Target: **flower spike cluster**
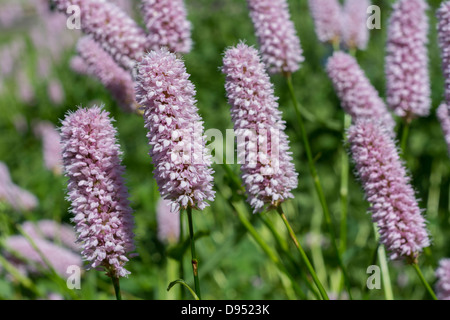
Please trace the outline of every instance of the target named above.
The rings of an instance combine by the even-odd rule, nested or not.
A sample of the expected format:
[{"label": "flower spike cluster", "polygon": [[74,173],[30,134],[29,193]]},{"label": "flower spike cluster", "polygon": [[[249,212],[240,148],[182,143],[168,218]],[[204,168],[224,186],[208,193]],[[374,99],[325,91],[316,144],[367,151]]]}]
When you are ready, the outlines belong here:
[{"label": "flower spike cluster", "polygon": [[348,137],[354,162],[365,192],[366,198],[371,205],[372,219],[377,225],[380,236],[380,243],[384,245],[389,253],[392,260],[405,258],[412,263],[416,262],[419,254],[424,248],[430,245],[425,219],[422,215],[408,176],[399,155],[394,141],[385,127],[376,121],[366,120],[359,120],[348,129]]},{"label": "flower spike cluster", "polygon": [[442,130],[444,134],[445,140],[447,144],[449,156],[450,154],[450,109],[446,103],[442,103],[439,107],[437,111],[437,117],[441,125]]},{"label": "flower spike cluster", "polygon": [[395,126],[395,122],[375,88],[372,85],[358,64],[355,58],[343,52],[336,52],[333,56],[329,58],[327,65],[327,72],[332,82],[337,94],[340,99],[342,107],[346,113],[350,114],[354,120],[361,119],[380,119],[383,124],[387,128],[393,132]]},{"label": "flower spike cluster", "polygon": [[445,100],[447,104],[450,104],[450,0],[442,3],[436,13],[438,21],[438,37],[440,49],[441,50],[442,66],[445,82]]},{"label": "flower spike cluster", "polygon": [[315,30],[319,41],[326,43],[326,42],[333,43],[339,43],[341,36],[341,31],[342,27],[341,18],[342,10],[338,0],[309,0],[309,6],[314,22],[315,26]]},{"label": "flower spike cluster", "polygon": [[187,19],[187,15],[184,0],[142,0],[141,9],[148,32],[148,43],[147,47],[151,50],[155,50],[165,46],[172,52],[189,53],[192,47],[191,32],[191,23]]},{"label": "flower spike cluster", "polygon": [[299,37],[296,32],[295,27],[290,17],[288,5],[286,0],[247,0],[250,11],[250,15],[255,28],[255,32],[259,42],[262,59],[270,73],[292,73],[298,70],[304,59]]},{"label": "flower spike cluster", "polygon": [[139,104],[143,107],[145,126],[148,130],[147,136],[151,147],[150,153],[154,166],[154,175],[163,198],[171,201],[173,211],[190,207],[202,210],[208,205],[207,200],[213,201],[215,193],[212,189],[213,176],[212,159],[206,148],[206,138],[203,132],[203,122],[196,107],[195,90],[182,60],[165,48],[161,48],[145,55],[138,67],[136,98]]},{"label": "flower spike cluster", "polygon": [[123,67],[130,70],[134,67],[135,63],[140,60],[144,53],[146,48],[146,33],[137,24],[134,20],[129,17],[123,10],[113,3],[106,0],[52,0],[58,10],[68,15],[74,13],[66,10],[71,6],[78,6],[80,13],[79,17],[82,31],[87,34],[91,35],[102,47],[107,52]]},{"label": "flower spike cluster", "polygon": [[[49,241],[39,238],[34,238],[33,241],[39,250],[48,260],[51,265],[59,275],[63,277],[67,276],[67,268],[74,265],[79,267],[83,264],[80,256],[64,247],[59,246]],[[13,254],[16,253],[21,257],[39,264],[42,268],[47,268],[46,264],[39,253],[24,236],[15,235],[7,238],[6,243],[7,250],[12,253],[10,260],[17,261],[17,257]],[[26,271],[30,271],[31,267],[26,267]]]},{"label": "flower spike cluster", "polygon": [[342,40],[348,48],[353,49],[357,48],[361,50],[366,49],[369,38],[369,30],[367,26],[367,9],[370,5],[370,0],[346,0],[343,8],[342,29]]},{"label": "flower spike cluster", "polygon": [[386,51],[385,71],[386,75],[387,91],[387,104],[397,115],[409,121],[413,118],[419,116],[428,116],[431,107],[430,90],[430,84],[428,66],[427,36],[428,30],[428,19],[426,13],[427,5],[424,0],[400,0],[394,5],[394,9],[389,21],[388,36]]},{"label": "flower spike cluster", "polygon": [[28,191],[23,189],[14,183],[11,179],[8,167],[2,162],[0,162],[0,202],[5,201],[15,210],[20,211],[24,210],[29,211],[35,209],[39,204],[39,202],[35,195],[34,195]]},{"label": "flower spike cluster", "polygon": [[78,41],[77,48],[78,55],[82,58],[86,67],[86,72],[95,77],[109,90],[114,98],[122,109],[127,112],[133,112],[137,111],[137,104],[135,100],[134,83],[131,74],[119,66],[108,53],[103,50],[91,37],[85,36]]},{"label": "flower spike cluster", "polygon": [[72,226],[65,224],[61,224],[53,220],[41,220],[36,223],[29,221],[22,224],[22,227],[26,234],[30,236],[33,239],[41,238],[46,240],[48,239],[54,242],[59,242],[66,247],[71,249],[76,252],[79,252],[80,246],[76,242],[76,235],[74,230]]},{"label": "flower spike cluster", "polygon": [[[274,90],[257,50],[241,42],[235,47],[229,48],[225,53],[222,70],[226,77],[226,89],[228,101],[231,106],[231,114],[238,142],[238,156],[244,162],[241,166],[242,176],[249,202],[255,213],[260,212],[267,206],[276,207],[288,198],[293,198],[291,191],[297,187],[298,181],[289,146],[288,138],[284,131],[286,126],[278,107],[277,99],[274,95]],[[255,139],[245,139],[245,134],[255,134]],[[252,150],[255,145],[259,146]]]},{"label": "flower spike cluster", "polygon": [[41,121],[36,125],[35,130],[35,134],[42,139],[43,147],[43,152],[44,162],[47,169],[59,176],[62,172],[62,155],[61,150],[60,137],[59,133],[52,123],[45,121]]},{"label": "flower spike cluster", "polygon": [[442,259],[440,260],[438,269],[436,271],[436,276],[438,280],[436,284],[436,288],[437,298],[440,300],[450,300],[450,259],[446,258],[448,259]]},{"label": "flower spike cluster", "polygon": [[116,130],[113,126],[109,114],[100,107],[95,106],[89,109],[79,108],[76,112],[67,114],[62,123],[61,132],[61,139],[63,147],[63,163],[66,175],[69,179],[68,184],[68,199],[71,203],[71,210],[74,216],[75,228],[82,247],[82,254],[89,263],[88,268],[101,268],[106,270],[108,276],[117,278],[126,276],[131,273],[125,269],[125,265],[135,248],[133,239],[134,235],[133,231],[134,223],[131,209],[128,198],[128,192],[123,178],[124,168],[121,164],[121,152],[116,141]]}]

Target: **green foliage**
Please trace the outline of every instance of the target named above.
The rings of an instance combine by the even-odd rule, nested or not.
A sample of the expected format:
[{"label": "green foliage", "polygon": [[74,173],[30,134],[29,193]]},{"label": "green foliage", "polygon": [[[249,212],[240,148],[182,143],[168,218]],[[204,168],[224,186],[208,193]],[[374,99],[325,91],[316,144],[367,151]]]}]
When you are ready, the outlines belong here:
[{"label": "green foliage", "polygon": [[[94,103],[103,103],[114,118],[123,152],[123,163],[126,167],[126,179],[135,213],[138,256],[128,263],[132,275],[121,281],[123,299],[168,299],[167,285],[180,277],[178,271],[172,272],[174,259],[184,252],[185,281],[193,288],[188,242],[180,246],[168,246],[157,240],[156,205],[159,196],[152,172],[152,166],[142,116],[123,113],[100,83],[86,76],[80,76],[71,71],[68,62],[74,51],[66,52],[62,61],[55,63],[51,72],[61,80],[65,93],[65,101],[61,106],[53,105],[47,96],[45,84],[34,72],[36,64],[36,51],[28,39],[21,63],[29,73],[37,97],[30,106],[19,101],[17,94],[18,83],[13,79],[5,79],[5,90],[0,95],[0,160],[9,166],[13,182],[37,195],[41,204],[35,211],[19,213],[2,206],[0,213],[0,240],[18,232],[16,225],[28,220],[50,219],[70,223],[69,203],[64,199],[66,179],[48,172],[44,167],[40,140],[33,135],[32,125],[35,120],[48,120],[58,126],[67,111]],[[298,290],[265,254],[242,225],[230,200],[242,201],[232,196],[234,188],[222,164],[215,164],[215,190],[219,191],[215,202],[203,212],[194,212],[194,222],[198,237],[196,242],[203,299],[282,299],[299,298]],[[340,210],[339,192],[341,155],[344,149],[342,135],[344,114],[324,69],[325,62],[333,49],[317,41],[306,1],[291,0],[290,10],[301,40],[306,60],[300,71],[292,75],[297,98],[305,109],[314,116],[312,121],[306,121],[306,127],[337,235],[339,236]],[[446,145],[434,111],[443,99],[443,81],[433,13],[441,1],[430,1],[430,66],[433,106],[431,116],[413,121],[406,160],[421,206],[425,211],[433,241],[429,254],[421,256],[421,264],[425,277],[433,282],[438,259],[450,256],[449,184],[450,176]],[[252,45],[257,45],[245,0],[186,0],[190,20],[193,24],[194,50],[183,58],[197,90],[198,107],[205,123],[205,129],[216,128],[224,132],[232,126],[224,88],[224,76],[220,71],[224,49],[243,40]],[[283,207],[292,227],[303,245],[328,293],[336,296],[342,288],[340,272],[322,216],[322,211],[314,189],[287,85],[284,76],[272,76],[290,140],[300,183],[294,198]],[[367,270],[377,246],[366,202],[358,181],[351,174],[349,187],[348,242],[344,257],[356,299],[384,299],[383,290],[366,290]],[[289,245],[285,252],[265,224],[246,207],[248,217],[259,234],[280,257],[308,298],[316,299],[304,280],[309,277],[276,211],[261,214]],[[391,1],[374,1],[382,10],[382,30],[372,30],[370,44],[366,51],[357,53],[357,59],[376,88],[384,95],[384,46]],[[49,292],[56,292],[69,300],[71,296],[51,280],[51,272],[31,279],[32,285],[18,275],[0,279],[0,299],[44,299]],[[420,299],[428,296],[413,270],[402,262],[389,264],[395,299]],[[100,272],[94,270],[82,273],[81,289],[75,292],[81,299],[113,299],[114,291],[109,279]],[[10,32],[0,30],[0,43],[5,45],[15,37],[28,37],[22,27]],[[17,131],[15,124],[23,116],[27,127],[24,132]],[[176,286],[169,292],[177,298],[181,286]],[[230,165],[231,169],[238,175],[239,165]]]}]

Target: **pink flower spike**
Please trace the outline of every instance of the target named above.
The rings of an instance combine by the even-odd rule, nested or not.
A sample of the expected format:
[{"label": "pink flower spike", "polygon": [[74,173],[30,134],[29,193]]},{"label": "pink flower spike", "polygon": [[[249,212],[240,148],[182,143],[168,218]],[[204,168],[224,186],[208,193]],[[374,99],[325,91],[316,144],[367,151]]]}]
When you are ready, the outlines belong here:
[{"label": "pink flower spike", "polygon": [[440,49],[441,50],[442,68],[444,76],[445,84],[445,102],[450,105],[450,40],[450,1],[445,1],[447,2],[443,2],[437,11],[436,15],[438,20],[438,37]]},{"label": "pink flower spike", "polygon": [[113,126],[109,114],[100,107],[95,106],[89,109],[79,108],[75,113],[68,113],[62,123],[61,134],[65,174],[69,178],[68,185],[68,199],[71,203],[71,211],[74,215],[73,220],[78,237],[82,247],[82,256],[89,262],[88,269],[95,268],[101,268],[106,270],[108,277],[124,277],[131,273],[124,267],[131,253],[135,250],[133,229],[134,223],[131,209],[128,198],[129,196],[123,176],[125,168],[121,164],[121,152],[116,141],[116,130]]},{"label": "pink flower spike", "polygon": [[263,62],[265,63],[267,70],[271,73],[292,73],[298,70],[304,59],[299,37],[298,36],[293,22],[290,17],[288,5],[286,0],[247,0],[250,11],[250,16],[253,22],[260,47]]},{"label": "pink flower spike", "polygon": [[389,20],[388,35],[386,50],[385,67],[387,91],[387,103],[390,109],[394,111],[396,115],[410,121],[416,116],[428,116],[431,106],[429,73],[428,66],[428,52],[427,48],[428,38],[428,19],[426,13],[428,6],[424,0],[400,0],[394,4],[394,10]]},{"label": "pink flower spike", "polygon": [[131,74],[117,65],[110,55],[106,52],[93,40],[89,37],[84,37],[79,40],[77,47],[78,54],[83,60],[87,69],[87,73],[98,79],[110,92],[113,97],[118,103],[121,108],[126,112],[137,112],[137,104],[135,100],[134,83]]},{"label": "pink flower spike", "polygon": [[146,34],[137,24],[134,20],[129,17],[123,10],[113,3],[106,0],[52,0],[58,10],[68,15],[73,14],[72,10],[67,13],[68,6],[78,6],[80,10],[80,18],[81,28],[83,32],[92,36],[101,46],[104,50],[110,54],[118,64],[127,69],[132,70],[136,62],[140,60],[146,49]]},{"label": "pink flower spike", "polygon": [[28,191],[23,189],[16,185],[12,182],[8,168],[3,162],[0,162],[0,201],[6,201],[14,210],[19,211],[30,211],[36,208],[39,203],[37,198],[33,194]]},{"label": "pink flower spike", "polygon": [[359,120],[348,129],[348,138],[357,172],[362,183],[367,201],[371,204],[372,221],[377,224],[380,237],[380,243],[385,246],[392,260],[406,258],[409,263],[417,262],[418,255],[424,248],[429,246],[430,242],[425,220],[421,212],[408,176],[404,166],[399,156],[395,143],[390,134],[383,125],[376,121],[368,120]]},{"label": "pink flower spike", "polygon": [[437,298],[440,300],[450,300],[450,259],[446,258],[448,259],[442,259],[440,260],[438,269],[436,271],[436,276],[438,280],[436,284],[436,288]]},{"label": "pink flower spike", "polygon": [[191,24],[187,18],[187,12],[183,0],[141,0],[141,9],[147,29],[149,32],[147,37],[148,43],[147,47],[151,50],[156,50],[162,47],[166,47],[172,52],[185,53],[189,53],[192,47],[191,30]]},{"label": "pink flower spike", "polygon": [[369,39],[369,30],[367,26],[367,9],[371,4],[370,0],[346,0],[343,8],[342,29],[342,40],[348,48],[353,49],[365,50],[367,46]]},{"label": "pink flower spike", "polygon": [[59,242],[66,247],[67,247],[76,252],[80,252],[80,245],[76,241],[76,234],[72,226],[65,224],[61,224],[55,221],[51,220],[41,220],[36,223],[29,221],[23,223],[22,227],[26,234],[30,236],[33,239],[40,238],[45,239],[49,239],[57,243]]},{"label": "pink flower spike", "polygon": [[336,52],[329,59],[327,63],[327,72],[332,82],[336,92],[341,102],[341,105],[345,112],[352,116],[353,120],[364,119],[378,119],[394,134],[395,123],[391,115],[387,109],[384,102],[380,97],[377,91],[372,85],[357,62],[355,58],[343,52]]},{"label": "pink flower spike", "polygon": [[314,23],[317,36],[320,42],[329,43],[339,43],[341,38],[342,22],[341,20],[342,10],[338,0],[309,0],[309,6]]},{"label": "pink flower spike", "polygon": [[[82,262],[81,257],[77,254],[69,250],[42,239],[34,238],[33,241],[37,247],[59,275],[65,278],[67,275],[67,267],[74,266],[82,267]],[[17,236],[10,236],[6,241],[7,250],[14,255],[14,252],[18,253],[21,257],[36,263],[43,267],[48,268],[38,251],[35,250],[29,241],[25,237],[16,235]],[[30,267],[26,268],[30,270]]]},{"label": "pink flower spike", "polygon": [[292,190],[296,188],[298,183],[297,176],[289,147],[288,137],[285,133],[285,123],[282,119],[282,115],[278,108],[277,99],[274,95],[273,86],[256,49],[241,43],[235,47],[231,47],[225,53],[222,70],[226,77],[226,82],[225,86],[229,103],[231,107],[231,114],[238,143],[238,158],[240,158],[242,177],[248,197],[247,201],[252,206],[254,213],[261,212],[265,207],[274,208],[289,198],[294,198]]},{"label": "pink flower spike", "polygon": [[447,104],[443,103],[442,103],[437,110],[437,117],[440,122],[442,130],[443,131],[446,143],[447,143],[448,153],[450,156],[450,109]]},{"label": "pink flower spike", "polygon": [[208,205],[207,200],[214,201],[215,193],[212,189],[213,179],[212,158],[207,152],[202,119],[199,115],[196,103],[194,86],[190,80],[183,62],[165,48],[161,48],[147,54],[139,65],[137,79],[136,96],[138,103],[143,106],[145,126],[148,130],[147,136],[151,147],[150,155],[155,168],[153,172],[163,198],[171,201],[173,211],[190,207],[202,210]]},{"label": "pink flower spike", "polygon": [[43,147],[43,152],[44,162],[47,169],[58,175],[62,174],[62,156],[60,138],[60,134],[52,123],[46,121],[42,121],[35,126],[34,130],[36,135],[42,139]]}]

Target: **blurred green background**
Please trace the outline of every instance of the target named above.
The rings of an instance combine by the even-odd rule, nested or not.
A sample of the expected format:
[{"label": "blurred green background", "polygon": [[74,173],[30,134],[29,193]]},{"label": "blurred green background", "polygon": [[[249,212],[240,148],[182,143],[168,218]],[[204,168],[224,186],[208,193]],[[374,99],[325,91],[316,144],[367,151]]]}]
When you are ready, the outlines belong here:
[{"label": "blurred green background", "polygon": [[[3,88],[0,92],[0,161],[6,163],[16,184],[36,195],[40,203],[37,209],[30,212],[15,213],[6,203],[2,205],[0,213],[0,239],[18,233],[16,225],[28,220],[50,219],[70,223],[69,203],[64,199],[66,179],[48,171],[43,164],[41,140],[33,134],[32,124],[39,120],[47,120],[58,126],[67,111],[101,102],[115,119],[126,168],[126,177],[136,221],[136,239],[138,256],[127,264],[132,274],[121,282],[124,299],[160,299],[177,298],[180,290],[177,286],[168,293],[166,289],[169,282],[177,278],[176,263],[170,257],[175,251],[157,239],[156,203],[159,197],[153,177],[148,145],[142,117],[122,112],[105,88],[95,79],[77,74],[70,69],[69,62],[75,51],[73,46],[67,46],[58,60],[51,57],[50,76],[45,79],[36,72],[42,52],[32,41],[31,33],[41,31],[39,17],[32,12],[12,25],[0,29],[0,50],[20,38],[25,46],[17,55],[13,75],[1,79]],[[286,276],[282,274],[244,229],[229,199],[233,191],[222,164],[214,164],[217,198],[206,211],[194,213],[195,230],[208,233],[197,240],[197,252],[200,263],[199,275],[204,299],[295,299],[300,297]],[[317,166],[338,235],[340,220],[340,166],[343,149],[343,113],[324,68],[327,59],[332,53],[332,48],[318,42],[306,0],[289,0],[290,11],[302,43],[305,59],[302,68],[293,77],[297,99],[314,117],[315,121],[307,121],[306,125]],[[446,145],[434,111],[443,99],[443,82],[434,13],[441,1],[429,1],[430,32],[429,51],[433,107],[430,116],[415,120],[412,125],[406,160],[421,206],[425,211],[432,238],[431,251],[419,259],[424,273],[431,283],[435,282],[434,271],[440,258],[450,257],[449,185],[450,171]],[[220,71],[224,49],[243,40],[252,45],[257,45],[245,0],[185,0],[193,30],[194,49],[183,58],[197,90],[198,107],[205,123],[205,129],[216,128],[223,132],[232,127],[224,86],[224,76]],[[341,289],[340,271],[326,231],[321,208],[315,193],[285,78],[276,74],[272,79],[287,128],[296,168],[299,173],[299,186],[295,193],[295,198],[284,205],[288,217],[300,241],[304,246],[328,292],[336,297]],[[349,192],[348,243],[344,258],[352,283],[354,299],[384,299],[383,290],[366,290],[367,268],[371,264],[376,243],[368,209],[359,182],[351,175]],[[374,1],[382,11],[382,29],[371,31],[368,50],[357,53],[357,59],[374,85],[383,97],[385,93],[384,60],[387,23],[393,1]],[[243,202],[238,202],[260,235],[270,247],[276,250],[309,298],[314,299],[301,275],[306,270],[290,242],[283,224],[275,212],[267,212],[260,215],[271,222],[289,245],[295,264],[281,252],[268,228]],[[68,299],[72,298],[48,274],[32,277],[42,297],[13,277],[0,277],[0,299],[45,299],[45,293],[56,292]],[[420,299],[428,297],[413,270],[402,262],[389,262],[395,299]],[[82,274],[81,290],[75,292],[81,299],[113,299],[113,289],[103,272],[92,270]],[[26,104],[18,92],[23,85],[14,75],[22,69],[30,81],[35,96]],[[48,94],[49,79],[59,79],[64,92],[64,99],[58,103],[52,102]],[[185,280],[193,286],[189,249],[184,256]],[[137,2],[133,2],[137,20],[139,16]],[[239,173],[239,165],[230,165],[235,172]]]}]

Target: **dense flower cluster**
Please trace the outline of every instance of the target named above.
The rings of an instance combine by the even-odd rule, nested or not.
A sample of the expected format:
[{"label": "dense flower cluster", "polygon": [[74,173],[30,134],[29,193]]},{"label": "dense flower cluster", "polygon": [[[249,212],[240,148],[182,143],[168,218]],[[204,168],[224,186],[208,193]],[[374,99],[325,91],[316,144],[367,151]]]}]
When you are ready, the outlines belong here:
[{"label": "dense flower cluster", "polygon": [[450,105],[450,0],[442,3],[436,13],[438,21],[438,37],[440,49],[441,50],[442,66],[445,82],[445,93],[446,103]]},{"label": "dense flower cluster", "polygon": [[309,5],[310,9],[314,22],[315,26],[315,30],[319,41],[323,42],[338,43],[341,37],[342,23],[341,18],[342,10],[340,4],[338,0],[309,0]]},{"label": "dense flower cluster", "polygon": [[290,18],[289,9],[286,0],[247,0],[249,6],[251,18],[255,28],[255,32],[259,42],[262,59],[270,73],[292,73],[298,70],[304,59],[299,38],[297,35],[294,25]]},{"label": "dense flower cluster", "polygon": [[444,259],[440,260],[438,269],[436,271],[436,276],[438,280],[436,284],[436,288],[437,298],[440,300],[450,300],[450,259],[446,258],[448,259]]},{"label": "dense flower cluster", "polygon": [[428,39],[427,35],[428,31],[428,19],[426,13],[427,5],[424,0],[400,0],[394,4],[394,9],[389,21],[385,66],[387,89],[387,105],[399,116],[409,120],[417,116],[428,116],[431,105],[430,92],[430,84],[428,68],[428,52],[427,47]]},{"label": "dense flower cluster", "polygon": [[89,263],[88,268],[104,268],[110,277],[121,277],[126,276],[130,273],[124,266],[130,254],[135,248],[133,238],[133,229],[134,223],[131,209],[128,199],[129,195],[122,176],[125,168],[121,165],[121,152],[116,141],[116,131],[112,124],[108,113],[99,107],[95,106],[89,109],[80,108],[76,112],[67,114],[66,118],[62,121],[61,138],[63,149],[63,162],[66,175],[69,179],[68,184],[68,198],[71,202],[71,210],[73,214],[79,241],[82,247],[82,254]]},{"label": "dense flower cluster", "polygon": [[[285,123],[279,110],[273,87],[258,54],[257,50],[241,43],[234,47],[228,49],[223,60],[224,65],[222,70],[226,77],[226,89],[229,103],[231,107],[231,114],[238,142],[238,156],[242,162],[241,168],[242,176],[248,196],[248,201],[256,213],[262,211],[266,205],[275,207],[288,198],[293,198],[291,191],[297,187],[298,181],[289,146],[288,138],[284,131]],[[254,139],[246,139],[245,135],[255,133]]]},{"label": "dense flower cluster", "polygon": [[336,52],[333,56],[329,58],[327,65],[327,72],[333,84],[337,94],[340,99],[342,108],[355,119],[379,119],[388,129],[394,131],[395,123],[391,115],[386,108],[385,104],[360,67],[355,59],[351,56],[342,52]]},{"label": "dense flower cluster", "polygon": [[79,19],[83,32],[92,36],[102,47],[107,52],[122,66],[127,69],[132,69],[137,61],[142,57],[146,49],[146,35],[143,29],[121,9],[113,3],[106,0],[52,0],[58,10],[68,15],[76,13],[76,11],[66,10],[71,6],[78,6],[80,13]]},{"label": "dense flower cluster", "polygon": [[142,0],[141,9],[148,32],[148,43],[147,47],[151,50],[156,50],[163,46],[167,47],[171,52],[188,53],[192,49],[191,30],[191,24],[187,19],[187,12],[184,4],[184,0]]},{"label": "dense flower cluster", "polygon": [[354,49],[355,48],[362,50],[366,49],[369,38],[369,30],[367,26],[367,10],[370,5],[370,0],[346,0],[343,8],[342,23],[342,40],[348,48]]},{"label": "dense flower cluster", "polygon": [[154,165],[154,175],[163,198],[171,201],[173,212],[182,208],[191,207],[202,210],[208,205],[207,200],[213,201],[215,193],[212,189],[213,173],[211,166],[212,160],[206,149],[206,138],[203,133],[203,123],[196,106],[195,89],[189,77],[183,62],[165,48],[162,48],[151,52],[144,57],[139,65],[136,92],[136,98],[139,104],[143,106],[145,126],[149,131],[147,135],[151,148],[150,155]]},{"label": "dense flower cluster", "polygon": [[14,209],[18,211],[26,210],[28,211],[33,209],[38,206],[38,200],[33,194],[28,191],[21,188],[12,182],[8,168],[4,163],[0,162],[0,201],[5,201]]},{"label": "dense flower cluster", "polygon": [[401,161],[394,141],[385,127],[376,121],[366,120],[359,120],[348,131],[348,137],[354,162],[365,191],[366,198],[371,205],[372,220],[376,223],[380,234],[380,241],[386,248],[392,260],[406,258],[411,262],[415,262],[419,253],[430,244],[425,220],[418,205],[413,188],[411,187],[410,180]]},{"label": "dense flower cluster", "polygon": [[85,64],[75,61],[75,68],[79,68],[82,73],[84,71],[88,74],[92,75],[100,81],[111,93],[120,106],[127,112],[133,112],[137,110],[137,104],[135,100],[134,83],[131,74],[116,64],[109,54],[102,49],[94,40],[89,37],[82,37],[77,44],[77,50],[79,57],[81,57],[84,63]]}]

